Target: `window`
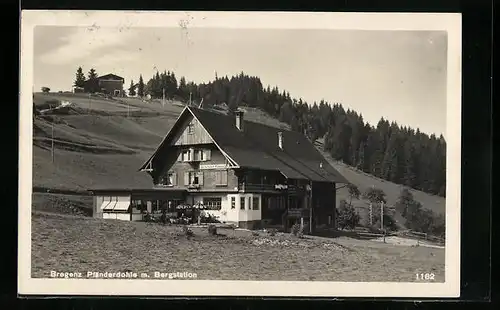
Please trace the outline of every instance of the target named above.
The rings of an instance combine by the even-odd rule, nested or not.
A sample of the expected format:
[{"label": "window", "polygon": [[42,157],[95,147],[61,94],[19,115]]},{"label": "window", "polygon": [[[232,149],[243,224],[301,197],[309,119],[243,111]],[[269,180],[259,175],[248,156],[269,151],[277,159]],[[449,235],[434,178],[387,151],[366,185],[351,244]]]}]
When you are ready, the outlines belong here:
[{"label": "window", "polygon": [[199,184],[199,180],[198,176],[196,172],[189,172],[189,184]]},{"label": "window", "polygon": [[194,134],[194,125],[193,123],[189,123],[188,126],[188,131],[187,129],[188,134]]},{"label": "window", "polygon": [[253,210],[259,210],[259,197],[253,197]]},{"label": "window", "polygon": [[191,171],[189,172],[185,172],[184,179],[184,185],[203,185],[203,172],[201,171],[195,172],[197,171]]},{"label": "window", "polygon": [[204,198],[203,199],[203,205],[209,210],[221,210],[222,198],[218,197],[206,197]]},{"label": "window", "polygon": [[179,160],[180,161],[186,162],[187,161],[191,161],[191,151],[189,150],[186,150],[182,151],[180,155]]},{"label": "window", "polygon": [[200,161],[202,160],[201,156],[202,158],[202,151],[197,149],[193,151],[194,156],[193,157],[195,158],[192,158],[196,161]]},{"label": "window", "polygon": [[228,173],[227,170],[219,170],[221,171],[217,171],[213,172],[215,173],[216,186],[227,186]]},{"label": "window", "polygon": [[231,197],[231,209],[235,209],[236,205],[236,201],[235,197]]},{"label": "window", "polygon": [[240,208],[241,210],[245,210],[245,197],[241,197],[240,200]]},{"label": "window", "polygon": [[164,186],[172,186],[177,185],[177,176],[175,172],[170,172],[165,175],[162,176],[159,181],[159,185]]},{"label": "window", "polygon": [[145,210],[146,210],[146,203],[141,200],[132,200],[131,202],[131,206],[136,209],[140,211]]},{"label": "window", "polygon": [[248,197],[248,209],[251,210],[252,206],[252,198],[250,197]]},{"label": "window", "polygon": [[204,150],[202,151],[203,155],[203,156],[202,160],[205,161],[209,161],[211,158],[211,150],[209,149]]}]

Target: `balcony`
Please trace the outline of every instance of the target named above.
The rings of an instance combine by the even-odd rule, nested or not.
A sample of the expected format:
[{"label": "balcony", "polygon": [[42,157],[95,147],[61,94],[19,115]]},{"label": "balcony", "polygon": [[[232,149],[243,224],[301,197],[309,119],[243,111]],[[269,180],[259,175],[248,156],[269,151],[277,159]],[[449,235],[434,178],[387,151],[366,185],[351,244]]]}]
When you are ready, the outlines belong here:
[{"label": "balcony", "polygon": [[263,184],[243,183],[239,183],[238,187],[239,191],[248,192],[261,192],[274,193],[278,193],[297,194],[301,192],[300,188],[294,185],[278,184]]}]

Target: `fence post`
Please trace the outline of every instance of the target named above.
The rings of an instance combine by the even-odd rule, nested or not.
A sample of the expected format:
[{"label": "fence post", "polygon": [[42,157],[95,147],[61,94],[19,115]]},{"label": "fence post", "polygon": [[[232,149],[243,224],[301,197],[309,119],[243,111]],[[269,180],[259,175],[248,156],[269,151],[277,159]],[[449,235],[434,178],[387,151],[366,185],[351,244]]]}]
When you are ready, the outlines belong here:
[{"label": "fence post", "polygon": [[371,227],[373,224],[373,216],[372,203],[370,203],[369,206],[369,221]]}]

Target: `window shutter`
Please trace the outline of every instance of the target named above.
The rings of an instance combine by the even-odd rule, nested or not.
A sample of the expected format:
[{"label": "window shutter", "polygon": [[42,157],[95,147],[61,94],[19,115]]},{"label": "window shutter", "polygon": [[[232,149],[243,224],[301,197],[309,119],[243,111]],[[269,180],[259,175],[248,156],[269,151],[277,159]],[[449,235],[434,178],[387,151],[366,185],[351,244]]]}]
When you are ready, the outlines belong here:
[{"label": "window shutter", "polygon": [[227,170],[223,170],[225,171],[221,171],[222,177],[222,185],[227,185],[228,174]]},{"label": "window shutter", "polygon": [[221,183],[221,176],[219,171],[214,171],[216,183],[216,185],[220,185]]},{"label": "window shutter", "polygon": [[184,174],[184,185],[189,185],[189,174],[190,173],[186,172]]},{"label": "window shutter", "polygon": [[205,150],[205,160],[211,160],[211,151],[212,150],[209,149]]},{"label": "window shutter", "polygon": [[201,171],[197,173],[198,175],[198,181],[199,185],[203,185],[203,172]]},{"label": "window shutter", "polygon": [[172,185],[175,185],[173,186],[177,185],[177,173],[173,172],[172,175]]}]

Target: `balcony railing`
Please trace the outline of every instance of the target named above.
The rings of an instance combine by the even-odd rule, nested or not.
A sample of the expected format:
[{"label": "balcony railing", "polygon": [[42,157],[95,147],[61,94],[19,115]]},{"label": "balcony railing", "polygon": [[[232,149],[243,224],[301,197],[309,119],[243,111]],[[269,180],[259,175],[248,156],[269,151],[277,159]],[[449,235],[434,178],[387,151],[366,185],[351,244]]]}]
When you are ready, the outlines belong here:
[{"label": "balcony railing", "polygon": [[186,187],[189,189],[200,189],[201,185],[199,184],[191,184]]}]

